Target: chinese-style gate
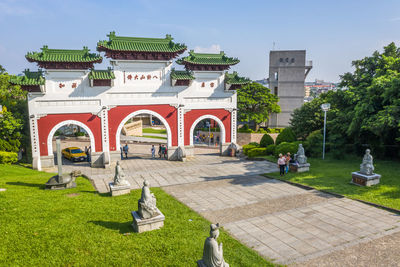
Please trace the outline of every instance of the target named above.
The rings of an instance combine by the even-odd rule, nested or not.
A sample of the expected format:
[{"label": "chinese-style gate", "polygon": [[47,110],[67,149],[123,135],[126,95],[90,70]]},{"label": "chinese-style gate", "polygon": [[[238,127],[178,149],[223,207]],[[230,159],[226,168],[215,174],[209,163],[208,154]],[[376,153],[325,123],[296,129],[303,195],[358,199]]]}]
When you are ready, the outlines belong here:
[{"label": "chinese-style gate", "polygon": [[89,134],[92,150],[92,166],[104,166],[120,157],[120,134],[122,126],[133,116],[141,114],[150,114],[156,117],[165,125],[168,135],[168,159],[175,160],[178,146],[184,149],[187,156],[193,155],[193,130],[197,123],[206,118],[212,119],[217,122],[221,130],[221,154],[226,154],[229,144],[236,142],[236,89],[250,81],[238,76],[235,72],[230,74],[225,72],[230,66],[239,63],[239,59],[227,57],[222,51],[218,54],[201,54],[190,51],[188,55],[175,62],[184,66],[186,70],[176,70],[172,68],[173,59],[187,50],[184,44],[175,43],[169,34],[164,38],[146,38],[120,37],[111,32],[108,40],[98,42],[97,50],[104,53],[110,60],[112,68],[105,70],[94,70],[93,65],[102,61],[102,57],[98,54],[89,52],[87,46],[80,50],[67,50],[49,49],[46,45],[38,52],[32,52],[25,55],[28,61],[37,63],[42,70],[34,72],[25,69],[25,75],[14,78],[10,81],[28,91],[28,101],[33,163],[34,168],[48,167],[54,164],[52,142],[55,131],[63,125],[75,124],[83,128]]}]

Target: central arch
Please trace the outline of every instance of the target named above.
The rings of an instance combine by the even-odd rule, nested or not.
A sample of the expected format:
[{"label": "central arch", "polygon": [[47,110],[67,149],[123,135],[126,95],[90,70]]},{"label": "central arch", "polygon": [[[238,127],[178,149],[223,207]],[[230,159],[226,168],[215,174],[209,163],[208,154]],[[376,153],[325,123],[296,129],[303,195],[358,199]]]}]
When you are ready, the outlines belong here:
[{"label": "central arch", "polygon": [[215,120],[218,124],[220,128],[221,138],[221,142],[222,144],[225,143],[225,127],[223,123],[218,117],[211,115],[203,115],[195,120],[190,129],[190,145],[193,146],[193,133],[196,126],[199,122],[205,119],[210,119]]},{"label": "central arch", "polygon": [[167,146],[170,147],[172,146],[172,139],[171,130],[169,125],[167,121],[159,114],[153,111],[149,110],[141,109],[143,110],[138,110],[129,114],[122,120],[117,129],[116,136],[116,148],[118,149],[121,147],[120,142],[120,137],[122,129],[122,128],[129,119],[135,116],[142,114],[149,114],[156,117],[157,118],[163,123],[167,131]]},{"label": "central arch", "polygon": [[74,120],[67,120],[59,123],[53,127],[48,136],[47,140],[48,156],[52,156],[53,154],[53,149],[52,145],[53,137],[56,131],[61,127],[66,125],[73,124],[83,128],[88,134],[90,138],[90,144],[92,152],[96,152],[95,149],[95,141],[94,136],[92,132],[89,127],[82,123],[82,122]]}]

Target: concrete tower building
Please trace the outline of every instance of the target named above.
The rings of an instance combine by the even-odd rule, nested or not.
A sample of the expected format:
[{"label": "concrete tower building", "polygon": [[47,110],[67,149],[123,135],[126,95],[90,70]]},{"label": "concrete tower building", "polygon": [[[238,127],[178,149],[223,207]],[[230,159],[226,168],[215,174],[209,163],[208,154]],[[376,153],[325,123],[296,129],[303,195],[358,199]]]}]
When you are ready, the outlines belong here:
[{"label": "concrete tower building", "polygon": [[301,107],[304,102],[305,91],[304,87],[305,79],[312,67],[312,61],[306,61],[306,50],[280,50],[278,51],[270,51],[269,70],[269,87],[273,93],[279,97],[279,104],[281,108],[281,113],[277,114],[272,114],[269,121],[269,127],[285,127],[289,126],[289,122],[294,109]]}]

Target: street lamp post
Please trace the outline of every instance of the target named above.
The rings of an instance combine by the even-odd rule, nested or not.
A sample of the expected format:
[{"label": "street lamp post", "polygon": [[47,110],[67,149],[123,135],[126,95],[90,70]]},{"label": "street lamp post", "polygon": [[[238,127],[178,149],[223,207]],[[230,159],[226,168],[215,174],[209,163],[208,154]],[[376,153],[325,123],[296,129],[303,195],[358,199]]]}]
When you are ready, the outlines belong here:
[{"label": "street lamp post", "polygon": [[322,159],[326,158],[325,157],[325,148],[326,132],[326,116],[327,112],[330,108],[330,104],[328,103],[326,103],[321,105],[321,108],[324,112],[324,128],[323,145],[323,150]]}]

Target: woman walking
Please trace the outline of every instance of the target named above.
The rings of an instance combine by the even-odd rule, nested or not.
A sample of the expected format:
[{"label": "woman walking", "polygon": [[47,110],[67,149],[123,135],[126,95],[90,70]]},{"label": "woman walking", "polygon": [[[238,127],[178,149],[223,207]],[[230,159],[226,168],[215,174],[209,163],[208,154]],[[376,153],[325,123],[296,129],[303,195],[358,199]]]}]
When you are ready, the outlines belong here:
[{"label": "woman walking", "polygon": [[278,161],[277,163],[280,169],[280,176],[284,176],[285,174],[286,160],[284,156],[280,153],[279,156]]}]

